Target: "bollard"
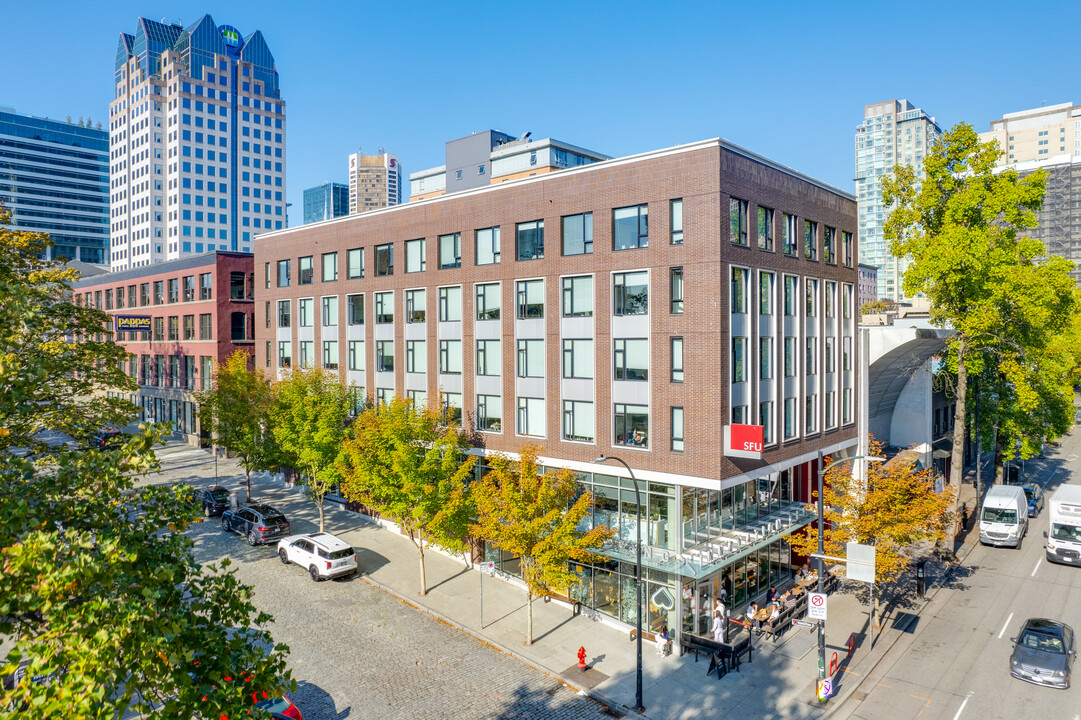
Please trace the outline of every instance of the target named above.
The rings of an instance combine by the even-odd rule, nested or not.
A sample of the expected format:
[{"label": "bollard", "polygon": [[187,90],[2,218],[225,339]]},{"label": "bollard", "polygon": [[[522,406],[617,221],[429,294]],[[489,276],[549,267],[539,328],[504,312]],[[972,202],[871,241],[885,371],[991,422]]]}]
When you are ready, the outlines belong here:
[{"label": "bollard", "polygon": [[916,580],[917,592],[920,597],[924,597],[926,590],[925,567],[925,560],[921,560],[917,563],[916,572]]},{"label": "bollard", "polygon": [[586,651],[583,645],[579,649],[577,653],[578,661],[578,668],[583,671],[587,670],[586,661]]}]

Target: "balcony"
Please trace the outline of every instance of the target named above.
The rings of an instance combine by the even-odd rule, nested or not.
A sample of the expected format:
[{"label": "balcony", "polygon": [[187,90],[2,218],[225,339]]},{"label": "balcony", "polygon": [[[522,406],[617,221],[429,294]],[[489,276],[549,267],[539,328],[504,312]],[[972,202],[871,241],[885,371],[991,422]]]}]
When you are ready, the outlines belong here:
[{"label": "balcony", "polygon": [[[803,502],[775,502],[773,511],[753,519],[749,519],[730,528],[720,528],[719,518],[711,518],[709,537],[696,537],[695,533],[687,531],[684,538],[684,551],[680,553],[642,544],[643,566],[692,578],[704,577],[728,564],[745,556],[810,523],[818,516]],[[604,545],[600,551],[608,557],[630,563],[635,562],[635,541],[615,539]],[[627,537],[635,536],[633,519],[620,535]]]}]

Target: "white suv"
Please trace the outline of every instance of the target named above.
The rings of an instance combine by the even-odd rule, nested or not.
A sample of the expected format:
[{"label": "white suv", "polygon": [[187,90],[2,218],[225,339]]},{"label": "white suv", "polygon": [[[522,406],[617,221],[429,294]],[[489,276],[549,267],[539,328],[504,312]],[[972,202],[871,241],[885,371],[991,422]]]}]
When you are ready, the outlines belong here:
[{"label": "white suv", "polygon": [[308,569],[309,574],[313,581],[319,581],[324,579],[352,575],[358,571],[357,558],[354,549],[342,540],[328,533],[318,533],[309,535],[305,534],[286,537],[278,542],[278,555],[283,564],[295,563]]}]

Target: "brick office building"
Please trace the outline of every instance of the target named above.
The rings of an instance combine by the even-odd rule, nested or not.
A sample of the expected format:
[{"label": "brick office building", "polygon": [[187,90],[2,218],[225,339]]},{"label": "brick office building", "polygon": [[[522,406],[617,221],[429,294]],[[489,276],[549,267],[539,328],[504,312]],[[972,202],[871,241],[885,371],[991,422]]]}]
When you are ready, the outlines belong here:
[{"label": "brick office building", "polygon": [[[515,453],[528,444],[544,445],[543,464],[571,468],[596,497],[592,520],[618,530],[604,565],[575,567],[582,580],[567,592],[589,612],[633,623],[635,508],[633,484],[621,466],[592,464],[600,454],[627,461],[645,490],[642,501],[649,624],[706,634],[713,600],[725,586],[736,604],[758,595],[790,573],[791,554],[784,538],[813,519],[805,509],[818,450],[840,454],[856,447],[856,206],[852,196],[723,141],[712,140],[561,171],[260,236],[256,249],[256,364],[274,375],[295,364],[335,369],[357,391],[383,401],[395,394],[438,405],[484,439],[482,452]],[[762,426],[764,450],[759,458],[732,457],[724,448],[728,425]],[[504,571],[516,573],[517,559],[485,549]]]},{"label": "brick office building", "polygon": [[238,349],[251,353],[253,345],[253,258],[252,254],[217,251],[119,272],[109,273],[82,279],[72,286],[76,299],[112,314],[149,322],[149,331],[118,331],[115,340],[131,353],[127,367],[128,375],[137,379],[141,388],[130,399],[142,409],[140,419],[174,423],[174,431],[194,442],[201,437],[193,391],[211,389],[214,363],[222,363]]}]

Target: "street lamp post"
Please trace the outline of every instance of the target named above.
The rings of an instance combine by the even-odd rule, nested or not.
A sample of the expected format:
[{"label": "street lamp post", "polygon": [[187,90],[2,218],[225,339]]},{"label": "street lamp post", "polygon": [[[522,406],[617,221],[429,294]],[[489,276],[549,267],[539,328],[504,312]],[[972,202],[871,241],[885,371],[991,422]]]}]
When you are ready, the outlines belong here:
[{"label": "street lamp post", "polygon": [[[824,594],[824,501],[823,497],[824,477],[825,472],[837,465],[849,461],[862,459],[875,462],[883,462],[885,458],[870,456],[858,455],[837,460],[823,467],[823,453],[820,449],[817,454],[817,479],[818,549],[817,566],[818,580],[817,593]],[[826,668],[825,661],[825,648],[824,621],[818,620],[818,676],[819,686],[825,679]],[[869,617],[869,627],[873,619]]]},{"label": "street lamp post", "polygon": [[642,559],[641,524],[642,508],[638,481],[630,467],[626,462],[616,457],[602,455],[591,462],[596,463],[604,463],[610,460],[620,463],[626,468],[634,484],[636,503],[636,586],[637,613],[636,624],[636,693],[634,711],[641,713],[645,709],[643,704],[642,637]]}]

